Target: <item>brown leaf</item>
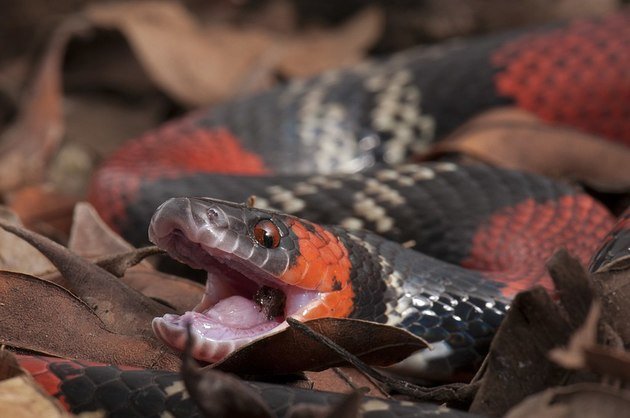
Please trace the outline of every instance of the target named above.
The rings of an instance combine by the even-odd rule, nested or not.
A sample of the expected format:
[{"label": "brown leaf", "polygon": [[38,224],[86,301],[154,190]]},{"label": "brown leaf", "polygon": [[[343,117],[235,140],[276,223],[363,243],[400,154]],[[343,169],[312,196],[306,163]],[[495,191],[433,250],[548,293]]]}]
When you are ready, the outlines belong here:
[{"label": "brown leaf", "polygon": [[95,313],[107,326],[109,330],[123,334],[153,336],[150,325],[153,318],[171,311],[164,306],[144,296],[138,292],[130,288],[110,273],[71,252],[66,248],[36,233],[0,221],[0,228],[10,232],[22,238],[35,247],[51,261],[71,286],[70,290],[77,295],[93,309]]},{"label": "brown leaf", "polygon": [[189,310],[196,305],[202,298],[206,287],[201,284],[185,278],[168,274],[153,270],[143,270],[134,268],[127,271],[122,279],[127,285],[140,292],[144,295],[160,302],[164,303],[178,312],[182,313]]},{"label": "brown leaf", "polygon": [[306,372],[305,374],[312,383],[312,389],[316,390],[347,393],[360,389],[365,390],[365,395],[370,396],[384,398],[390,397],[385,393],[369,379],[355,368],[349,367],[336,367],[324,370],[320,372]]},{"label": "brown leaf", "polygon": [[596,345],[597,341],[597,329],[600,313],[600,305],[598,301],[593,301],[591,308],[584,324],[573,333],[566,348],[554,348],[549,353],[549,358],[558,364],[568,369],[586,369],[585,350]]},{"label": "brown leaf", "polygon": [[92,24],[100,27],[119,30],[128,40],[137,58],[153,81],[178,101],[189,106],[196,106],[221,101],[233,95],[237,91],[245,73],[252,67],[262,52],[271,44],[271,38],[262,33],[249,31],[237,31],[227,28],[223,29],[217,28],[210,33],[206,32],[190,13],[178,3],[154,1],[145,2],[92,4],[84,13]]},{"label": "brown leaf", "polygon": [[621,267],[626,259],[625,255],[628,251],[622,246],[627,236],[627,229],[625,229],[622,236],[618,242],[615,238],[602,248],[602,252],[593,260],[599,260],[601,264],[596,273],[591,274],[591,279],[595,292],[602,305],[602,309],[601,322],[611,327],[621,341],[621,346],[630,347],[630,304],[627,303],[630,298],[630,269],[626,268],[614,268],[602,269],[601,266],[607,263],[602,260],[607,252],[611,249],[613,257],[607,262]]},{"label": "brown leaf", "polygon": [[0,315],[3,319],[0,323],[0,342],[13,347],[61,357],[81,358],[97,362],[132,365],[140,367],[165,368],[173,371],[180,364],[177,355],[167,349],[153,337],[129,336],[112,333],[89,307],[69,292],[55,284],[27,275],[0,271]]},{"label": "brown leaf", "polygon": [[41,183],[36,185],[22,187],[7,194],[6,200],[10,208],[17,213],[22,220],[26,227],[35,230],[39,230],[46,233],[53,231],[53,235],[63,235],[65,240],[67,232],[70,228],[72,211],[78,199],[55,188],[52,184]]},{"label": "brown leaf", "polygon": [[564,418],[576,417],[585,418],[616,418],[630,415],[630,392],[598,384],[578,384],[570,386],[553,388],[527,398],[509,411],[505,418],[527,418],[531,417]]},{"label": "brown leaf", "polygon": [[[179,312],[184,312],[197,304],[204,294],[204,286],[190,280],[156,271],[148,262],[142,261],[136,266],[127,270],[122,281],[132,288],[151,298],[165,303]],[[78,203],[75,209],[73,224],[68,247],[79,255],[93,259],[106,257],[111,254],[133,251],[134,247],[109,228],[102,220],[92,206],[87,203]]]},{"label": "brown leaf", "polygon": [[287,43],[283,56],[278,65],[278,71],[289,77],[305,77],[320,73],[327,69],[345,67],[358,62],[363,58],[366,50],[376,42],[383,29],[384,17],[380,9],[371,7],[363,10],[340,27],[333,29],[315,31],[311,33],[307,33],[300,37]]},{"label": "brown leaf", "polygon": [[41,180],[48,162],[58,145],[63,133],[63,127],[61,103],[61,63],[67,42],[70,36],[83,26],[75,20],[70,19],[54,33],[48,49],[37,71],[29,92],[21,106],[20,113],[15,123],[5,131],[0,139],[0,193],[12,190],[20,186]]},{"label": "brown leaf", "polygon": [[[54,270],[55,268],[49,260],[33,247],[20,238],[4,230],[0,230],[0,270],[5,270],[19,272],[34,275],[40,275]],[[17,215],[9,209],[0,205],[0,220],[6,222],[19,226],[22,224]]]},{"label": "brown leaf", "polygon": [[531,290],[517,294],[491,345],[485,372],[480,387],[470,408],[470,412],[496,417],[503,415],[513,406],[528,396],[552,386],[564,383],[567,372],[547,359],[547,353],[554,347],[566,344],[571,334],[571,328],[551,298],[543,288],[538,287]]},{"label": "brown leaf", "polygon": [[445,153],[461,153],[497,166],[534,172],[556,178],[580,181],[600,191],[617,192],[630,191],[630,172],[627,168],[630,163],[630,151],[627,147],[567,128],[548,125],[542,122],[533,115],[515,108],[502,108],[489,111],[465,124],[447,139],[437,144],[430,154],[429,158]]},{"label": "brown leaf", "polygon": [[566,313],[565,318],[571,325],[573,329],[580,328],[585,321],[589,312],[592,308],[593,292],[591,281],[588,277],[586,272],[579,260],[573,257],[563,248],[554,253],[546,265],[555,287],[555,294],[559,297],[561,305]]},{"label": "brown leaf", "polygon": [[110,3],[93,5],[86,10],[85,16],[94,26],[118,30],[123,34],[130,44],[136,56],[151,79],[162,89],[180,103],[189,106],[207,105],[223,101],[231,97],[260,90],[272,86],[277,72],[287,77],[301,77],[313,75],[327,69],[350,65],[360,61],[369,47],[373,45],[382,31],[383,17],[379,10],[371,8],[365,10],[338,28],[315,30],[303,33],[277,34],[262,28],[249,28],[221,25],[202,26],[198,20],[180,4],[160,1],[149,1],[138,3]]},{"label": "brown leaf", "polygon": [[107,256],[113,254],[131,251],[135,248],[105,224],[91,204],[84,202],[80,202],[75,206],[68,244],[68,249],[80,256],[87,258],[94,258]]},{"label": "brown leaf", "polygon": [[[329,349],[292,328],[287,328],[277,333],[251,343],[243,347],[225,359],[210,366],[222,371],[257,375],[294,373],[305,370],[317,371],[342,364],[338,356]],[[370,365],[385,366],[397,363],[412,353],[428,346],[425,342],[412,334],[402,329],[366,321],[343,318],[321,318],[303,323],[317,332],[329,338]],[[371,341],[368,346],[365,341]],[[299,352],[303,355],[294,355]],[[361,335],[360,339],[355,336]]]},{"label": "brown leaf", "polygon": [[3,347],[0,351],[0,381],[17,376],[24,374],[24,372],[22,371],[18,362],[14,355]]}]

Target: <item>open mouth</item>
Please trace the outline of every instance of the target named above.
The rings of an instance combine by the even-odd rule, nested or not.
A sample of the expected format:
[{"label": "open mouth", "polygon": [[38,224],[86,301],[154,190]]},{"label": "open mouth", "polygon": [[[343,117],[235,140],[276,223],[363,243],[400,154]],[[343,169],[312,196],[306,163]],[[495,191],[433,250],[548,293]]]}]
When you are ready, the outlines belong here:
[{"label": "open mouth", "polygon": [[182,351],[187,337],[187,326],[190,325],[194,340],[193,356],[199,360],[213,362],[220,360],[242,346],[260,338],[287,328],[286,319],[289,315],[299,320],[320,303],[323,293],[284,283],[258,266],[252,255],[256,249],[250,238],[244,235],[237,238],[216,228],[209,228],[194,209],[190,203],[183,210],[179,204],[177,217],[158,208],[150,229],[151,240],[176,259],[194,268],[207,270],[206,288],[202,299],[192,310],[180,315],[168,314],[153,320],[153,327],[155,334],[168,345]]}]

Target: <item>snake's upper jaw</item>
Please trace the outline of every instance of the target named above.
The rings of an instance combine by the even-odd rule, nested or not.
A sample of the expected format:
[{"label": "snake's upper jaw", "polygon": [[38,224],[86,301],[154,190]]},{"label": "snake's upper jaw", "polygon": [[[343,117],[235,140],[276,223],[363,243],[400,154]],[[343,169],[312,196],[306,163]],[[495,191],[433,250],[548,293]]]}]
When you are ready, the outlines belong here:
[{"label": "snake's upper jaw", "polygon": [[[187,337],[187,325],[190,324],[194,340],[193,356],[199,360],[213,362],[220,360],[245,344],[286,328],[286,316],[302,319],[301,312],[307,311],[321,302],[321,292],[305,289],[283,283],[257,264],[255,259],[247,249],[247,245],[252,245],[250,238],[242,234],[229,233],[239,228],[233,224],[222,226],[224,214],[220,207],[212,208],[212,221],[207,220],[208,208],[206,204],[199,206],[195,199],[171,199],[160,207],[154,216],[149,233],[151,240],[175,258],[195,268],[202,268],[209,272],[203,299],[191,310],[181,315],[168,314],[152,321],[155,334],[168,345],[182,351]],[[237,253],[236,248],[248,253],[249,257]]]}]

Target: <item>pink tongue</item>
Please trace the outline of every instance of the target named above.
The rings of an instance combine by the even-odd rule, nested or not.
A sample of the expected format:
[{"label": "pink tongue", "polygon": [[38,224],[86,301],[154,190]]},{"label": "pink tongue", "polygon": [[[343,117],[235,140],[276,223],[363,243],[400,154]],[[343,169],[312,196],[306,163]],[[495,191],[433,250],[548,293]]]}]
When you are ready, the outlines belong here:
[{"label": "pink tongue", "polygon": [[232,296],[222,300],[204,313],[209,318],[216,322],[232,328],[245,329],[264,323],[269,322],[266,316],[253,301],[240,296]]}]

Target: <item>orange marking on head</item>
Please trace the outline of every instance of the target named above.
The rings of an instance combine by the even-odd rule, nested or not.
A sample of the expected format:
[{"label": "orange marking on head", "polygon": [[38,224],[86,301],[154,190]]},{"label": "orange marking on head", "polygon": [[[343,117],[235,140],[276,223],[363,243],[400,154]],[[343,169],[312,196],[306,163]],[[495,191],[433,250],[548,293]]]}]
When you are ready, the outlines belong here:
[{"label": "orange marking on head", "polygon": [[315,224],[306,224],[296,219],[289,222],[288,226],[298,238],[298,256],[294,263],[281,278],[284,282],[307,289],[325,292],[320,303],[301,313],[303,319],[309,319],[323,317],[346,317],[352,312],[354,292],[350,283],[351,264],[347,250],[341,241],[329,231]]}]

